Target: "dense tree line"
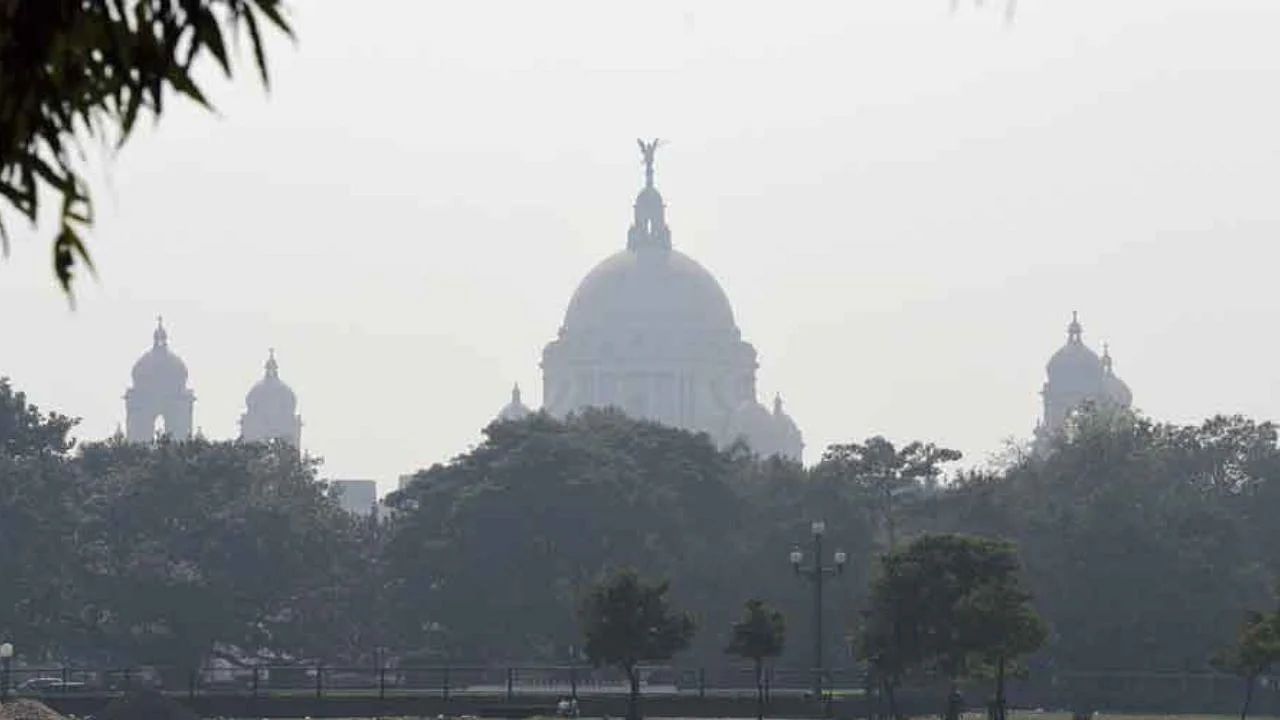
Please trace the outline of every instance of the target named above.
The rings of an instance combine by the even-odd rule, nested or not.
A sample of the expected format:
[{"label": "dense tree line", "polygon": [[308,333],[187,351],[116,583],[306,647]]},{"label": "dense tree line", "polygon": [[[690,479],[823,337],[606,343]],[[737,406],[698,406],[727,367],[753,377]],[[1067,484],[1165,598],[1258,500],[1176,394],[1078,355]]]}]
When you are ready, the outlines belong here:
[{"label": "dense tree line", "polygon": [[[1120,411],[1081,411],[1045,456],[1022,455],[995,471],[945,474],[956,453],[923,442],[895,446],[881,437],[831,448],[814,467],[753,457],[741,447],[721,451],[702,436],[595,410],[561,421],[538,414],[522,422],[493,424],[475,449],[417,474],[376,524],[343,514],[317,477],[316,463],[285,446],[203,441],[138,446],[112,442],[75,446],[73,419],[41,412],[4,382],[0,387],[0,548],[0,629],[32,658],[192,667],[212,657],[364,663],[398,658],[403,662],[562,662],[586,656],[580,611],[600,578],[626,568],[670,582],[670,597],[699,627],[679,662],[725,668],[744,600],[755,598],[789,619],[778,665],[808,668],[810,595],[786,561],[792,545],[808,541],[810,520],[826,520],[826,546],[849,553],[848,570],[828,586],[828,664],[847,667],[869,654],[865,633],[878,600],[868,589],[885,574],[885,563],[924,536],[954,533],[1002,541],[1024,569],[1018,584],[1046,624],[1046,643],[1027,663],[1034,673],[1206,669],[1236,639],[1248,611],[1274,607],[1271,589],[1280,571],[1280,458],[1274,426],[1237,417],[1218,417],[1196,426],[1166,425]],[[983,661],[999,664],[999,647]],[[982,594],[964,602],[996,602]]]},{"label": "dense tree line", "polygon": [[151,664],[186,673],[219,653],[238,658],[297,658],[344,651],[346,619],[356,615],[350,570],[362,566],[358,522],[341,511],[315,479],[315,464],[286,445],[193,441],[142,446],[113,441],[74,448],[69,438],[76,421],[41,411],[0,380],[0,575],[0,634],[22,648],[26,657],[100,665]]}]

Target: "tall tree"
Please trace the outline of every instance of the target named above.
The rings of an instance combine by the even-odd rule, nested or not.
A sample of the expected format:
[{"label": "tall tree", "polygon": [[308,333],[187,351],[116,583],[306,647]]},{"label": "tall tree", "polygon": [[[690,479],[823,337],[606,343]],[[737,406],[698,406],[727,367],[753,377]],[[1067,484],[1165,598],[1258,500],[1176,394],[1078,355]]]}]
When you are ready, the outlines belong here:
[{"label": "tall tree", "polygon": [[763,720],[765,709],[764,660],[780,655],[784,646],[786,630],[784,615],[757,598],[746,601],[741,619],[733,624],[732,638],[726,652],[752,661],[757,695],[757,718]]},{"label": "tall tree", "polygon": [[834,473],[846,479],[864,492],[868,501],[885,533],[887,547],[893,548],[897,546],[900,498],[920,489],[934,488],[945,464],[961,459],[960,452],[930,443],[913,442],[899,449],[883,436],[875,436],[862,443],[839,444],[830,446],[823,455],[818,471]]},{"label": "tall tree", "polygon": [[991,720],[1005,720],[1007,711],[1006,680],[1009,669],[1023,657],[1040,649],[1047,637],[1046,625],[1031,605],[1031,594],[1022,587],[1019,575],[1015,572],[1008,572],[986,580],[969,591],[956,605],[957,623],[965,637],[963,642],[971,648],[982,666],[991,671],[995,684],[990,713]]},{"label": "tall tree", "polygon": [[[53,244],[54,270],[64,290],[70,291],[73,270],[78,263],[92,266],[80,233],[93,219],[88,184],[73,152],[84,139],[122,144],[129,138],[142,111],[159,118],[167,95],[180,95],[208,108],[209,104],[198,83],[198,63],[210,56],[228,77],[234,68],[228,45],[245,34],[264,84],[267,78],[264,31],[268,25],[289,34],[290,27],[282,12],[284,0],[0,0],[0,199],[35,224],[45,192],[57,196],[61,226]],[[7,254],[8,240],[4,213],[0,215],[0,244]]]},{"label": "tall tree", "polygon": [[667,598],[668,586],[666,582],[645,582],[632,570],[623,570],[603,579],[593,588],[583,604],[581,613],[587,657],[596,665],[611,665],[623,671],[629,679],[628,720],[640,720],[640,680],[637,668],[639,663],[666,660],[687,647],[694,633],[695,626],[692,616],[672,609]]}]

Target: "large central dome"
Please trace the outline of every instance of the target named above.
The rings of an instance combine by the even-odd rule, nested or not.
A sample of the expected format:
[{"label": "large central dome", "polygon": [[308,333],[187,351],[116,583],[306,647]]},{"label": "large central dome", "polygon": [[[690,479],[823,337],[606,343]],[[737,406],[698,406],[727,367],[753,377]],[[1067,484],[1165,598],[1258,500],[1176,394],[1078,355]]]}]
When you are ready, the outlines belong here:
[{"label": "large central dome", "polygon": [[680,327],[713,334],[737,334],[733,312],[728,298],[714,277],[697,262],[676,250],[659,247],[623,249],[602,261],[582,280],[569,303],[564,322],[566,332],[587,332],[619,328],[623,326],[637,328],[656,326]]},{"label": "large central dome", "polygon": [[632,416],[706,433],[723,446],[744,438],[760,455],[780,455],[799,460],[804,443],[793,422],[778,407],[772,415],[756,400],[756,349],[741,339],[729,300],[717,280],[697,262],[673,248],[663,200],[653,181],[653,156],[658,142],[640,143],[645,161],[645,185],[635,198],[633,223],[628,231],[626,247],[604,259],[586,275],[573,294],[557,337],[543,351],[544,410],[558,417],[589,407],[616,407]]}]

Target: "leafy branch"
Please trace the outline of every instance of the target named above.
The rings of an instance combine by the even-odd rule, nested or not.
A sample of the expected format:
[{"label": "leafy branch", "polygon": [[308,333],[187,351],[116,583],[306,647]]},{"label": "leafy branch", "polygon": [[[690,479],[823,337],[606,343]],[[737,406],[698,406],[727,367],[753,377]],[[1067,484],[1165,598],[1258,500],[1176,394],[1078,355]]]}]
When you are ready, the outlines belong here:
[{"label": "leafy branch", "polygon": [[212,56],[227,78],[235,69],[227,44],[247,35],[255,64],[265,86],[269,85],[263,30],[270,27],[293,37],[280,0],[0,0],[0,201],[0,247],[7,257],[10,243],[5,217],[15,211],[36,225],[43,197],[48,191],[61,198],[59,228],[53,243],[53,269],[62,289],[70,296],[74,272],[81,265],[92,273],[93,264],[81,233],[93,223],[93,207],[88,185],[75,163],[84,152],[73,153],[85,139],[114,139],[117,149],[127,141],[143,112],[160,117],[167,93],[177,93],[207,108],[211,107],[192,70],[203,57]]}]

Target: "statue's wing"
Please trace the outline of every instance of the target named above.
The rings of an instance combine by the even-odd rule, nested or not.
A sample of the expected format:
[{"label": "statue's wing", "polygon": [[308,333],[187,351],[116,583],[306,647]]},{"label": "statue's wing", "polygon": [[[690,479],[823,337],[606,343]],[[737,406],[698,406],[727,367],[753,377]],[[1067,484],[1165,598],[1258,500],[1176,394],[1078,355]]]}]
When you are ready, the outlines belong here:
[{"label": "statue's wing", "polygon": [[643,140],[637,137],[637,142],[643,154],[647,154],[648,150]]}]

